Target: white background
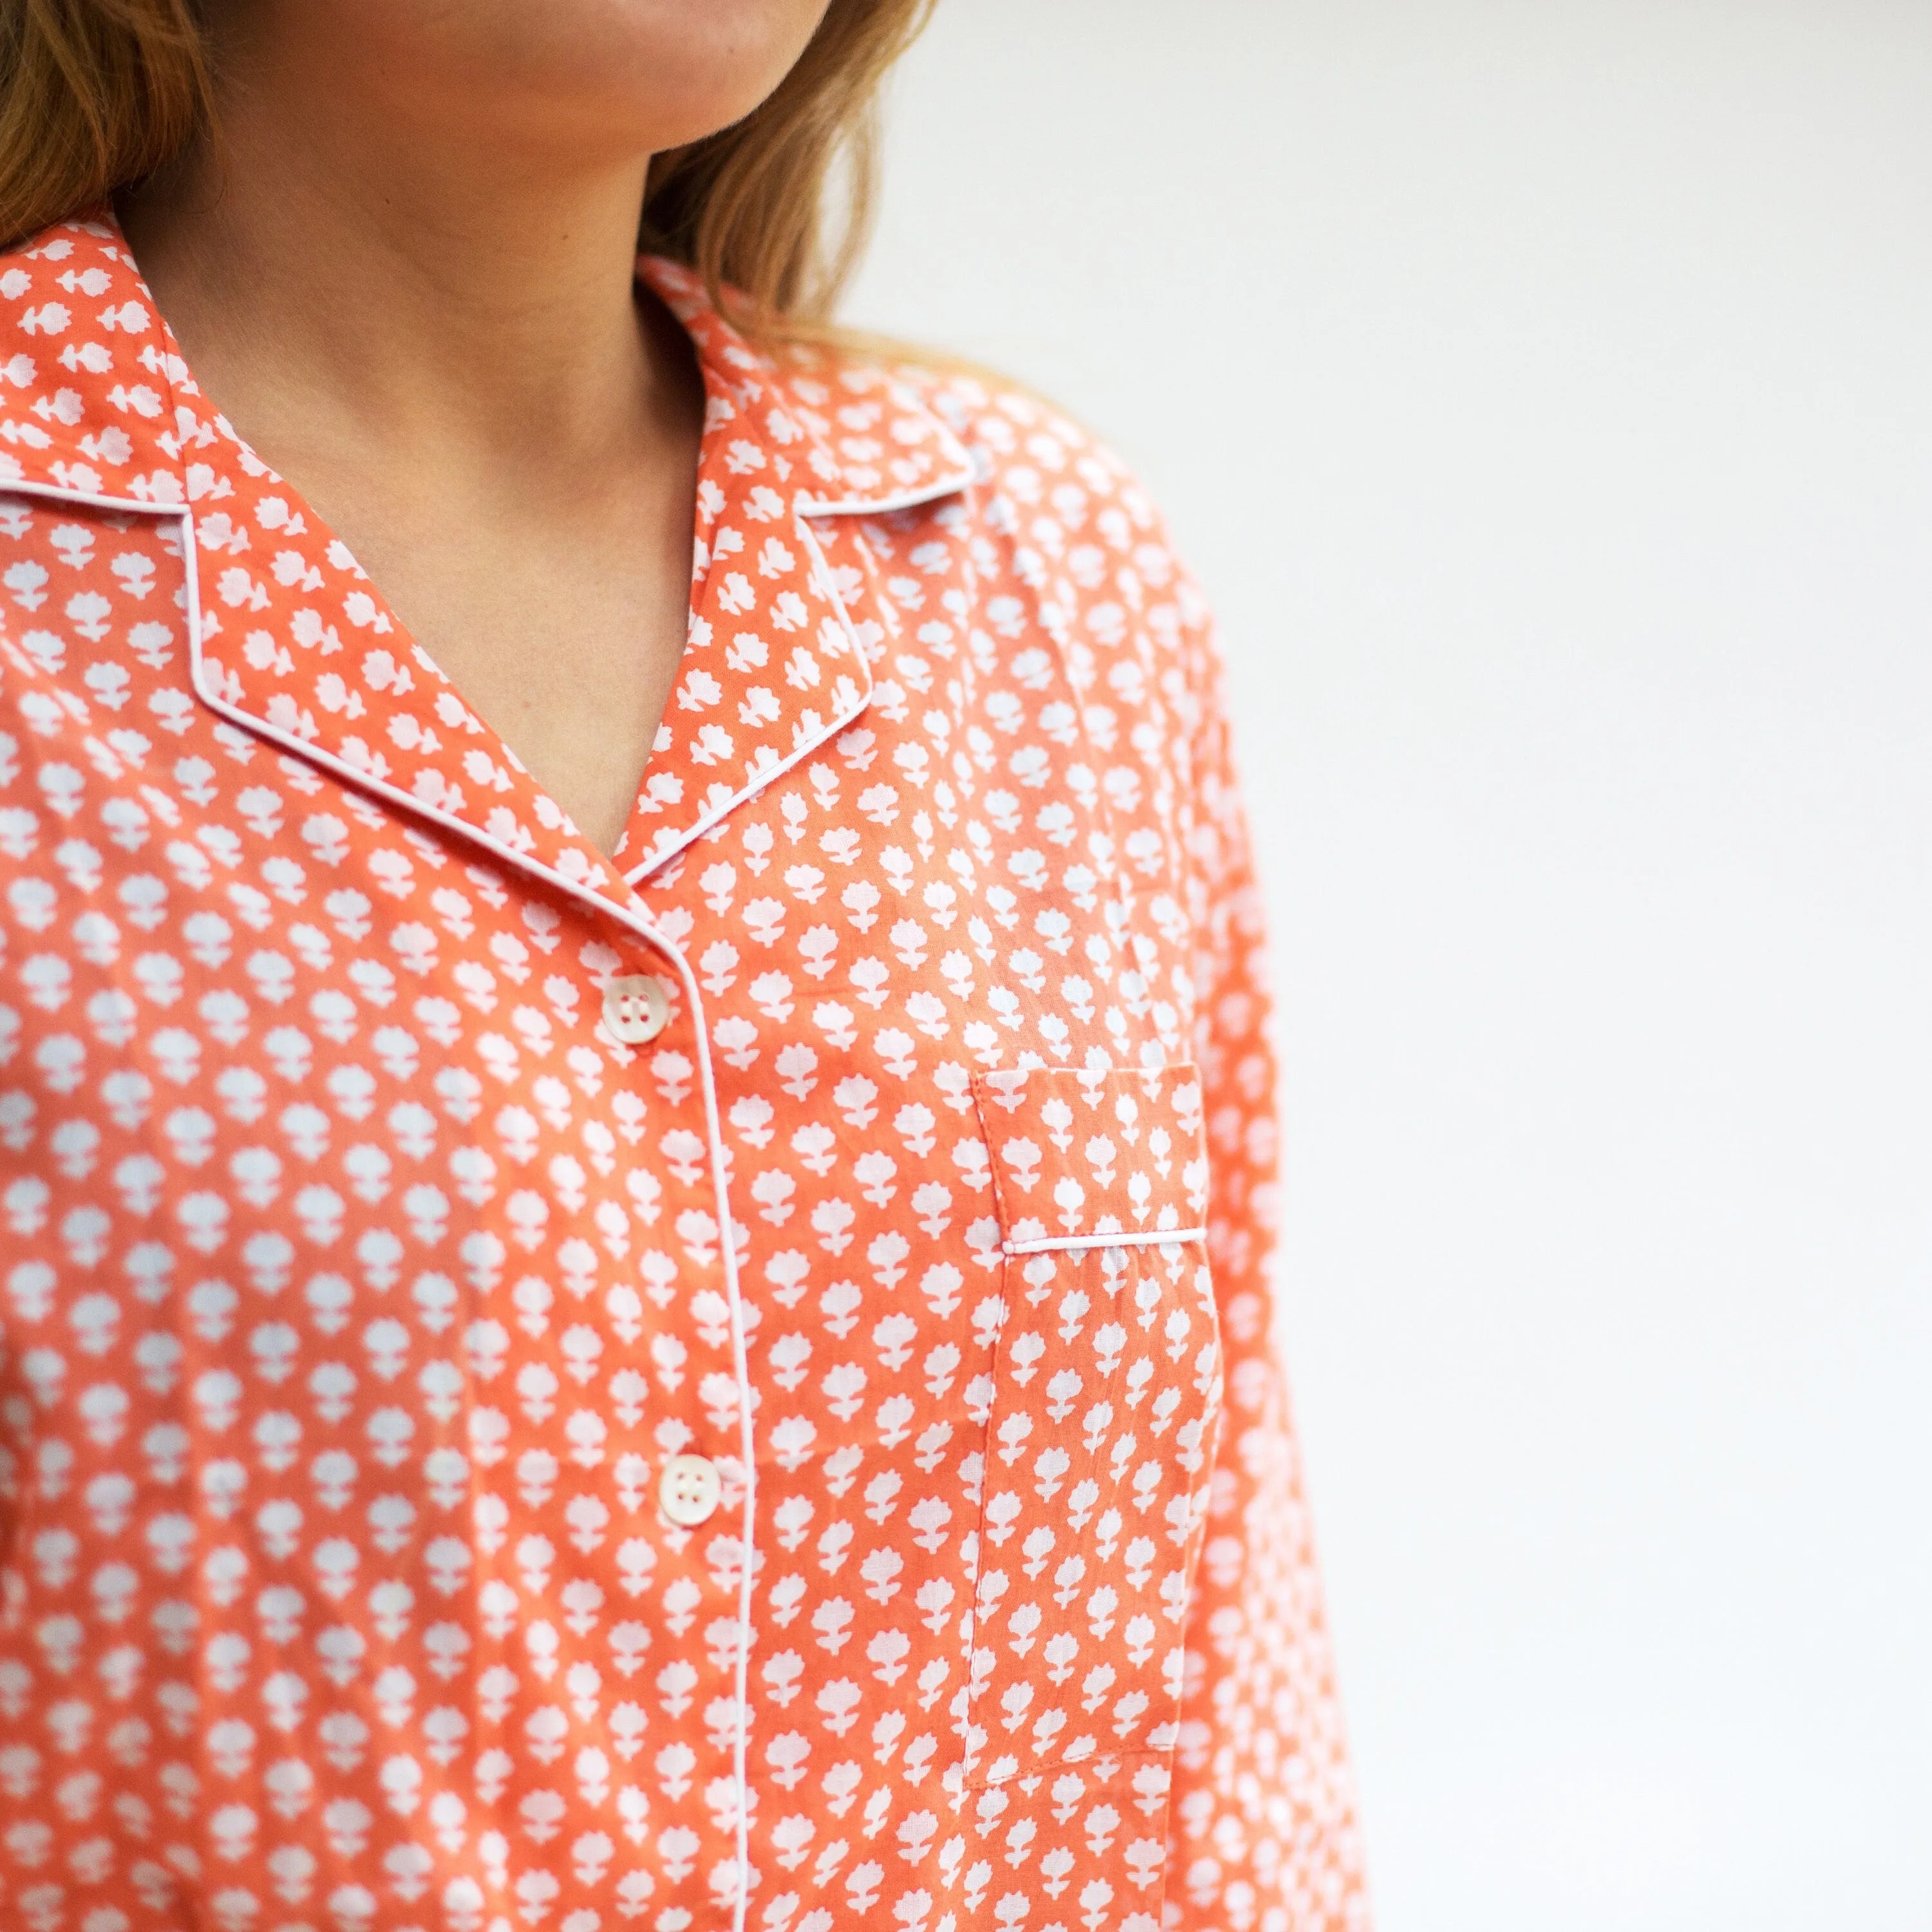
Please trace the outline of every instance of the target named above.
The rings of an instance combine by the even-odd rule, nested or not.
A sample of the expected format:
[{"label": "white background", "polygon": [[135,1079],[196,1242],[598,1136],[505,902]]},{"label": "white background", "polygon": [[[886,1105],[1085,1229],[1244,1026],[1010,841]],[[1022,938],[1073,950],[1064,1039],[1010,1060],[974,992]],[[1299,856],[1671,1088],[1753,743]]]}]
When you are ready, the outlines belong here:
[{"label": "white background", "polygon": [[1288,1133],[1286,1313],[1383,1932],[1922,1932],[1932,1925],[1932,4],[1876,0],[950,0],[896,85],[886,218],[851,317],[977,356],[1060,398],[1140,466],[1220,608],[1277,938]]}]

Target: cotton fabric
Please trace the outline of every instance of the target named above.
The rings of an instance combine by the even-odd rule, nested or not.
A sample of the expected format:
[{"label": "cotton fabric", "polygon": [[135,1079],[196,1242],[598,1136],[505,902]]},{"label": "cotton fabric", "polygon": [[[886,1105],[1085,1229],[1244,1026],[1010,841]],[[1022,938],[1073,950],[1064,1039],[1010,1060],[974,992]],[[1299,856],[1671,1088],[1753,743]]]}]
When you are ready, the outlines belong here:
[{"label": "cotton fabric", "polygon": [[[63,225],[0,265],[0,1917],[38,1932],[844,1931],[1142,1932],[1363,1925],[1357,1830],[1267,1280],[1276,1144],[1258,914],[1206,613],[1143,494],[1114,457],[1037,400],[977,378],[753,351],[668,262],[639,269],[692,334],[707,394],[688,647],[614,864],[588,842],[399,624],[344,547],[201,396],[110,220]],[[658,1478],[679,1455],[716,1466],[722,1502],[695,1528],[664,1514]],[[644,975],[669,996],[664,1031],[627,1046],[604,1018],[606,988]]]}]

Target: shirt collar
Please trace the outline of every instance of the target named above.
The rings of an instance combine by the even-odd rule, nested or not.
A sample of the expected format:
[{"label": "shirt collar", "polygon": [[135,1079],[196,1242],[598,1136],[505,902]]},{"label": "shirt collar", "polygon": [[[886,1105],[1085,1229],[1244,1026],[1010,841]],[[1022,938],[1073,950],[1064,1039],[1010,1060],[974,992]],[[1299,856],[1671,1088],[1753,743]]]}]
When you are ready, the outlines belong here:
[{"label": "shirt collar", "polygon": [[806,344],[767,352],[754,346],[722,316],[694,272],[660,256],[640,259],[639,273],[685,326],[699,356],[713,406],[724,396],[740,410],[743,426],[767,452],[782,452],[794,510],[806,516],[885,513],[964,488],[975,479],[974,463],[968,450],[911,383],[876,365],[843,364]]},{"label": "shirt collar", "polygon": [[[160,316],[116,220],[105,213],[56,226],[0,257],[0,298],[26,302],[0,362],[0,482],[158,505],[192,500],[196,460],[217,433],[170,332]],[[721,398],[736,410],[746,463],[770,468],[798,514],[883,514],[958,490],[974,480],[974,464],[964,446],[911,383],[877,367],[843,365],[812,350],[755,348],[719,313],[694,273],[663,257],[643,256],[638,273],[686,328],[701,362],[716,427]]]},{"label": "shirt collar", "polygon": [[113,220],[105,215],[59,224],[0,257],[0,301],[8,304],[7,336],[0,338],[0,486],[23,485],[70,495],[161,506],[187,502],[196,434],[184,434],[181,392],[194,392],[191,379]]},{"label": "shirt collar", "polygon": [[0,398],[0,482],[88,502],[187,511],[194,518],[199,626],[192,647],[194,688],[220,713],[484,844],[496,854],[621,901],[734,808],[856,720],[872,700],[871,659],[896,625],[862,559],[828,557],[823,519],[884,514],[954,494],[974,479],[973,459],[911,383],[883,370],[809,352],[761,352],[724,320],[689,271],[654,257],[639,272],[688,331],[702,368],[708,406],[700,464],[692,638],[614,869],[424,657],[410,659],[404,628],[290,485],[284,488],[207,406],[111,218],[65,224],[1,260]]}]

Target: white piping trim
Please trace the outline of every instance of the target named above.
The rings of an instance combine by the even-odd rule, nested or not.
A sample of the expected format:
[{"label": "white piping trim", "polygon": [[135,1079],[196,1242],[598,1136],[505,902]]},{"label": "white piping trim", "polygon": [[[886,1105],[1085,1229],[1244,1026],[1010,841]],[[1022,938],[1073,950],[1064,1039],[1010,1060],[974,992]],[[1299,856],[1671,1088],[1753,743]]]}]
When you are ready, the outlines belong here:
[{"label": "white piping trim", "polygon": [[96,508],[156,516],[190,515],[192,509],[185,503],[160,503],[137,499],[114,497],[100,492],[89,492],[33,479],[0,479],[0,495],[19,494],[40,496]]},{"label": "white piping trim", "polygon": [[1002,1243],[1001,1252],[1008,1258],[1047,1252],[1081,1250],[1098,1248],[1175,1245],[1207,1239],[1208,1228],[1201,1226],[1183,1229],[1103,1233]]},{"label": "white piping trim", "polygon": [[578,901],[623,924],[652,944],[680,958],[677,948],[651,925],[616,902],[497,839],[481,828],[347,763],[327,751],[211,692],[203,684],[197,550],[192,507],[183,505],[159,505],[32,482],[0,482],[0,495],[25,494],[52,497],[94,508],[180,518],[186,591],[190,684],[195,695],[215,712],[333,773],[359,790],[374,793],[481,846],[508,865],[538,877]]},{"label": "white piping trim", "polygon": [[806,518],[852,514],[884,514],[919,506],[960,492],[978,479],[969,457],[964,473],[950,480],[943,478],[883,499],[849,498],[835,501],[823,500],[802,493],[794,500],[795,514]]},{"label": "white piping trim", "polygon": [[755,1546],[755,1442],[748,1364],[719,1114],[702,1003],[694,975],[680,949],[649,924],[617,904],[474,826],[355,768],[247,711],[212,696],[202,686],[197,544],[193,508],[186,504],[161,506],[37,484],[10,483],[0,487],[0,494],[36,494],[100,508],[179,518],[182,525],[190,682],[194,694],[218,715],[333,772],[359,790],[373,791],[484,848],[513,867],[531,873],[638,934],[669,958],[680,977],[691,1012],[704,1106],[740,1408],[740,1453],[743,1463],[742,1561],[739,1597],[740,1634],[735,1675],[736,1717],[733,1768],[740,1792],[736,1848],[740,1886],[733,1932],[742,1932],[748,1906],[748,1666]]},{"label": "white piping trim", "polygon": [[794,514],[794,530],[810,552],[820,583],[845,632],[857,664],[861,688],[856,705],[838,714],[816,736],[805,741],[786,757],[761,770],[737,792],[697,820],[676,841],[658,850],[622,875],[626,885],[634,886],[687,848],[734,810],[803,761],[861,717],[872,703],[874,687],[870,662],[849,613],[838,592],[818,536],[801,514]]},{"label": "white piping trim", "polygon": [[191,679],[198,696],[221,714],[370,790],[373,790],[497,854],[504,861],[535,874],[633,930],[669,958],[680,975],[692,1017],[706,1120],[740,1409],[740,1451],[743,1474],[742,1537],[744,1551],[738,1606],[739,1634],[734,1678],[736,1715],[733,1767],[739,1795],[736,1850],[740,1886],[733,1932],[742,1932],[748,1905],[748,1666],[755,1546],[755,1447],[748,1364],[720,1119],[703,1004],[694,973],[680,950],[650,925],[599,894],[500,842],[466,822],[362,773],[302,740],[208,694],[202,687],[198,578],[193,514],[184,512],[184,542],[187,559]]},{"label": "white piping trim", "polygon": [[192,681],[197,696],[221,714],[369,790],[374,790],[496,853],[503,860],[539,877],[634,931],[670,959],[680,976],[691,1013],[705,1114],[740,1409],[740,1450],[743,1473],[742,1538],[744,1549],[738,1607],[740,1630],[734,1678],[736,1718],[733,1762],[739,1797],[736,1849],[740,1886],[733,1932],[742,1932],[748,1906],[748,1661],[755,1550],[755,1445],[748,1364],[720,1120],[703,1005],[694,974],[680,949],[650,925],[603,896],[494,839],[472,826],[366,775],[245,711],[211,697],[202,687],[198,576],[193,513],[183,511]]},{"label": "white piping trim", "polygon": [[742,1932],[748,1904],[748,1666],[755,1549],[756,1459],[748,1364],[720,1119],[703,1004],[694,973],[680,950],[645,921],[542,863],[501,843],[477,828],[363,773],[251,714],[210,696],[202,687],[198,581],[193,514],[183,512],[190,647],[190,676],[196,694],[218,712],[362,787],[383,795],[497,854],[504,861],[538,877],[634,931],[669,958],[680,976],[691,1013],[706,1120],[740,1408],[740,1452],[743,1472],[742,1538],[744,1553],[738,1604],[739,1636],[734,1678],[736,1715],[733,1772],[740,1791],[736,1848],[740,1887],[733,1932]]}]

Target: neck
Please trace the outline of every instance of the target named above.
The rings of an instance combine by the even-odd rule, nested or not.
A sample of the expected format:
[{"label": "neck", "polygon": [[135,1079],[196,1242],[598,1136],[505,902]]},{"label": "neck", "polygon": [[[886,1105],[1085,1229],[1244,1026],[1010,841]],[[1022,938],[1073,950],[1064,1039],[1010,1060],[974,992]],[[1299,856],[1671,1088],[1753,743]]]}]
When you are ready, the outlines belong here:
[{"label": "neck", "polygon": [[387,449],[418,464],[476,471],[512,453],[527,474],[534,440],[561,469],[581,476],[601,452],[615,450],[689,374],[672,365],[682,345],[640,324],[633,269],[648,154],[562,155],[488,128],[452,138],[447,123],[398,119],[390,102],[361,103],[328,84],[262,72],[259,59],[223,92],[219,151],[205,143],[127,199],[122,212],[130,247],[209,398],[280,468],[281,453],[345,438],[378,460]]}]

